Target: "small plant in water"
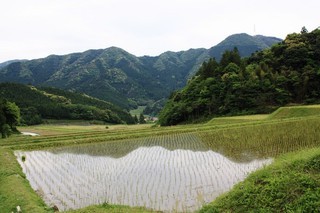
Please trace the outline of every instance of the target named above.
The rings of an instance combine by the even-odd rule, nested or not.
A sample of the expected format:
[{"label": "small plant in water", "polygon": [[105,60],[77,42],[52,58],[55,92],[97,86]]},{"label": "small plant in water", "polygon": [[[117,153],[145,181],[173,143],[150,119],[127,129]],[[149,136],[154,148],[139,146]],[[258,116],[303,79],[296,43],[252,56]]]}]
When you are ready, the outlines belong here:
[{"label": "small plant in water", "polygon": [[22,162],[25,162],[26,158],[26,156],[24,154],[21,158]]},{"label": "small plant in water", "polygon": [[102,207],[107,208],[108,208],[112,207],[107,201],[103,203],[102,206]]}]

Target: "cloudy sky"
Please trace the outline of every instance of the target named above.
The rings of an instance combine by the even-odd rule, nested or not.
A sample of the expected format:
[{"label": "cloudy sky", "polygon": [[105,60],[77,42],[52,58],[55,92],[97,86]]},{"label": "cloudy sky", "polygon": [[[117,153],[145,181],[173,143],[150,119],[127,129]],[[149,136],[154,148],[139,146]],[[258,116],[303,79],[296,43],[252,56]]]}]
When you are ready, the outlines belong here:
[{"label": "cloudy sky", "polygon": [[299,32],[303,25],[310,31],[320,26],[320,0],[203,0],[78,0],[1,0],[0,25],[0,63],[12,59],[32,59],[45,57],[51,54],[60,55],[75,52],[80,52],[90,49],[98,49],[116,46],[138,56],[147,55],[157,55],[168,50],[177,51],[203,47],[209,48],[217,44],[229,35],[244,32],[252,35],[259,34],[278,37],[284,39],[288,33]]}]

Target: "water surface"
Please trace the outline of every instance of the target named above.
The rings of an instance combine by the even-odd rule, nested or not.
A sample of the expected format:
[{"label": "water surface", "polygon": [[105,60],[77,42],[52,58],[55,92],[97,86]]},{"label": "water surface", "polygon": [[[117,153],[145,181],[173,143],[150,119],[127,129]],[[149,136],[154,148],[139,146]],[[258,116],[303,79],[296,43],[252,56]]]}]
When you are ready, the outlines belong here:
[{"label": "water surface", "polygon": [[[257,159],[250,162],[235,162],[212,150],[208,147],[194,134],[178,134],[180,135],[162,136],[142,139],[128,140],[90,145],[59,148],[45,151],[16,152],[19,161],[33,189],[39,193],[47,204],[51,206],[56,205],[60,210],[77,209],[90,205],[103,203],[128,205],[133,206],[144,206],[151,209],[169,212],[190,212],[198,210],[204,204],[210,202],[223,193],[231,189],[233,185],[243,180],[251,172],[271,162],[271,159]],[[26,158],[25,162],[21,161],[23,154]]]}]

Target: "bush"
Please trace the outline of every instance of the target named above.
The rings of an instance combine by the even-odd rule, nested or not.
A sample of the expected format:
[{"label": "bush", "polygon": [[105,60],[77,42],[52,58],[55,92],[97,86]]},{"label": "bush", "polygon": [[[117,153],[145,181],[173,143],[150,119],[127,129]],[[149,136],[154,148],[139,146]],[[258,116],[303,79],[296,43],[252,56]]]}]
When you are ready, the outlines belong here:
[{"label": "bush", "polygon": [[1,130],[2,138],[6,138],[10,136],[12,133],[12,131],[9,125],[7,124],[3,124],[1,128]]}]

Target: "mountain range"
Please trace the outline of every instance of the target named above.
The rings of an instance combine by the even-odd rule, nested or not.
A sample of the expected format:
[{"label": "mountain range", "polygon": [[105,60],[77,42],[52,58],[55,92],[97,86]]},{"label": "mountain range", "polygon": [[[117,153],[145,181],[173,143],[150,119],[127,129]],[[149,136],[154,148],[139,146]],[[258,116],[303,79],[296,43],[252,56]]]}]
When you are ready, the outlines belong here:
[{"label": "mountain range", "polygon": [[0,64],[0,82],[14,82],[39,86],[47,86],[59,88],[66,90],[80,92],[112,103],[126,109],[133,108],[139,105],[146,105],[165,98],[173,91],[183,87],[191,76],[198,70],[202,63],[212,57],[214,57],[219,61],[224,51],[237,47],[242,57],[249,56],[255,52],[269,47],[276,43],[281,42],[280,38],[261,36],[262,35],[252,36],[243,33],[229,36],[223,41],[217,45],[209,49],[201,48],[177,52],[165,52],[158,56],[146,56],[138,57],[125,51],[125,50],[115,47],[111,47],[106,49],[90,50],[80,53],[74,53],[60,56],[56,55],[51,55],[45,58],[39,59],[8,62]]}]

